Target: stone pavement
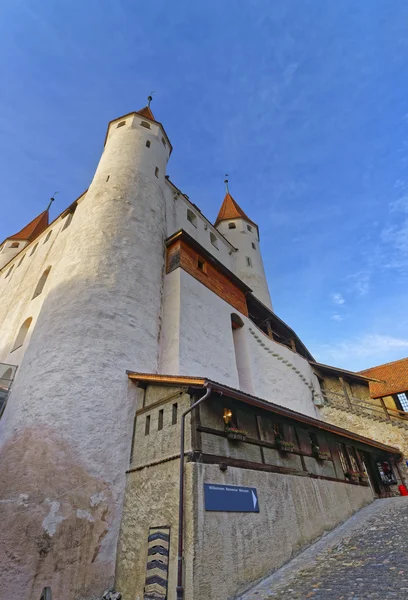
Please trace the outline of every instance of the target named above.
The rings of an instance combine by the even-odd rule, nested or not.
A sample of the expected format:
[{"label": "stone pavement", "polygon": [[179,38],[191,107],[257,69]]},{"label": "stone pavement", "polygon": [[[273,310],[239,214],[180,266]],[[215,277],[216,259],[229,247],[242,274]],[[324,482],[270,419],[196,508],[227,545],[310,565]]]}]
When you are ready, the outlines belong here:
[{"label": "stone pavement", "polygon": [[242,596],[240,600],[373,600],[408,599],[408,497],[399,497],[375,501],[361,510],[345,523],[322,538],[275,573]]}]

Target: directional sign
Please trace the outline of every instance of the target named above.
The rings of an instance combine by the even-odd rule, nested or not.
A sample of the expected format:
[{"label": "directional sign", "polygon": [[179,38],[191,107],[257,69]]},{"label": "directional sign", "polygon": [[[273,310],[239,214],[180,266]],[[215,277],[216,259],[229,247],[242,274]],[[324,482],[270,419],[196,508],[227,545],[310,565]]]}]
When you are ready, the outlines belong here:
[{"label": "directional sign", "polygon": [[259,503],[256,488],[249,487],[204,483],[205,510],[210,511],[239,512],[259,512]]}]

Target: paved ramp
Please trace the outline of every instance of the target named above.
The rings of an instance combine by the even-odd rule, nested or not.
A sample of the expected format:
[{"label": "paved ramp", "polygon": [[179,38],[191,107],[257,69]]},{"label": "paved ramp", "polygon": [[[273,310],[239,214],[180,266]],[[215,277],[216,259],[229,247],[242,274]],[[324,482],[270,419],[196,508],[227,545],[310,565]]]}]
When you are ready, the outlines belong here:
[{"label": "paved ramp", "polygon": [[408,496],[375,501],[361,510],[345,523],[331,532],[265,580],[242,596],[240,600],[375,600],[408,600]]}]

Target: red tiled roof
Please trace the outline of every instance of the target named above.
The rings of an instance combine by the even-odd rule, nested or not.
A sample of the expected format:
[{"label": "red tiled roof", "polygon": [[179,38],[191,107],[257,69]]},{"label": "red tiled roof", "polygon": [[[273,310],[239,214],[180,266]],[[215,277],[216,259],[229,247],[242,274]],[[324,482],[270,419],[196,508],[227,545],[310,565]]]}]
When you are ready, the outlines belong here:
[{"label": "red tiled roof", "polygon": [[155,121],[155,118],[150,108],[150,107],[147,106],[136,112],[139,114],[139,115],[147,118],[151,120]]},{"label": "red tiled roof", "polygon": [[382,381],[384,383],[370,382],[370,396],[373,398],[396,394],[400,392],[404,392],[408,390],[408,357],[403,359],[381,365],[360,371],[361,374],[367,377],[373,377]]},{"label": "red tiled roof", "polygon": [[21,230],[17,233],[6,239],[15,240],[24,240],[31,241],[38,237],[48,226],[49,222],[48,213],[48,209],[39,215],[28,224]]},{"label": "red tiled roof", "polygon": [[215,222],[215,227],[222,221],[237,218],[243,218],[254,225],[257,226],[245,213],[228,192],[227,192]]}]

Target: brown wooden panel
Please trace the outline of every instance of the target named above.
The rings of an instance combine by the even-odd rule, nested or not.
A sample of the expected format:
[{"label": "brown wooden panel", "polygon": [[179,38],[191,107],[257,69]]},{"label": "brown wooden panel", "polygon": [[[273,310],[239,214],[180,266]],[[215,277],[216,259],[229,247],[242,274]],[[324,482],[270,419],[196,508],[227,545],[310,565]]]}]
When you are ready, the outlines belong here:
[{"label": "brown wooden panel", "polygon": [[301,451],[308,455],[312,455],[312,449],[311,445],[308,431],[304,429],[299,428],[298,430],[297,428],[297,435],[299,440],[300,448]]},{"label": "brown wooden panel", "polygon": [[[216,266],[208,261],[194,249],[187,244],[184,240],[176,240],[172,245],[167,248],[166,269],[167,274],[179,266],[228,303],[241,313],[247,316],[248,312],[245,293],[223,273],[217,270]],[[205,265],[202,269],[198,268],[199,260]]]}]

